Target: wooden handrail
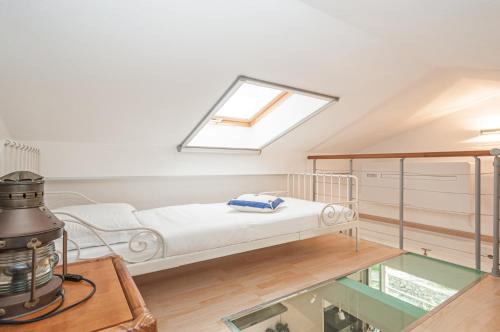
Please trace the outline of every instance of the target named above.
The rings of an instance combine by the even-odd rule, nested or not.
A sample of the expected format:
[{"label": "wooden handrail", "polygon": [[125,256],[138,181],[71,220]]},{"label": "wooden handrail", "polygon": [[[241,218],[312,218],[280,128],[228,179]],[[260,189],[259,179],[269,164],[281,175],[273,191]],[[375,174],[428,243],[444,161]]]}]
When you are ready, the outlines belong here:
[{"label": "wooden handrail", "polygon": [[476,150],[474,151],[453,151],[431,152],[398,153],[384,153],[362,154],[329,155],[311,155],[306,158],[309,159],[316,160],[339,159],[373,159],[404,158],[427,158],[434,157],[432,158],[441,157],[469,157],[492,156],[491,150]]}]

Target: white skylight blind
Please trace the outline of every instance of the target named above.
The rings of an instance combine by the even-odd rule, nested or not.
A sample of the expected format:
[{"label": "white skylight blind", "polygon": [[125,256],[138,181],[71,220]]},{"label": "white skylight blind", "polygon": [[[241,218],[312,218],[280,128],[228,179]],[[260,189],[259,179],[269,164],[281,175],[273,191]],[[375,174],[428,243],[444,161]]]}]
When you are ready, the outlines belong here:
[{"label": "white skylight blind", "polygon": [[320,94],[240,76],[231,86],[214,106],[206,116],[183,142],[178,147],[179,151],[190,150],[240,150],[259,151],[277,139],[334,102],[339,101],[337,97]]}]

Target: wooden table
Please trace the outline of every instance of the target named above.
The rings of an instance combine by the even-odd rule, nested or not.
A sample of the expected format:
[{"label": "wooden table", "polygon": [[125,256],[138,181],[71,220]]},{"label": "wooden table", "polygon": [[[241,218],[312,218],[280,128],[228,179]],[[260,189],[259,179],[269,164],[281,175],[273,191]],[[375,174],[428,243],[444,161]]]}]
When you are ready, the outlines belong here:
[{"label": "wooden table", "polygon": [[[88,301],[57,316],[35,323],[16,326],[2,326],[0,330],[7,332],[35,332],[48,331],[52,332],[75,331],[103,331],[107,332],[118,331],[157,332],[156,320],[145,306],[143,299],[120,257],[116,256],[110,256],[102,258],[74,263],[68,265],[68,273],[80,274],[95,282],[97,286],[96,294]],[[84,297],[92,288],[84,283],[65,282],[64,286],[66,299],[63,307],[76,302]]]}]

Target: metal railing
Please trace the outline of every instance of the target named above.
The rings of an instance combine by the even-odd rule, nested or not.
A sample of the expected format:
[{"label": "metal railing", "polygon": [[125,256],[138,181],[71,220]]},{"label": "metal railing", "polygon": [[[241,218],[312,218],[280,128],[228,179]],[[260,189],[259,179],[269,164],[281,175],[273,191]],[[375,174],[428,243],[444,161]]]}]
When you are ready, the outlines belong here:
[{"label": "metal railing", "polygon": [[474,163],[474,237],[475,265],[476,269],[481,269],[481,157],[493,157],[493,211],[492,215],[493,221],[493,232],[492,237],[493,255],[493,260],[492,275],[500,277],[499,264],[499,198],[500,149],[493,149],[491,150],[464,151],[425,152],[409,153],[360,154],[332,155],[316,155],[308,156],[308,159],[313,161],[313,173],[317,173],[317,160],[349,160],[349,174],[353,174],[353,161],[356,159],[399,159],[399,221],[399,248],[404,250],[404,239],[405,223],[404,219],[405,207],[404,183],[405,175],[405,160],[411,158],[439,158],[462,157],[474,157]]}]

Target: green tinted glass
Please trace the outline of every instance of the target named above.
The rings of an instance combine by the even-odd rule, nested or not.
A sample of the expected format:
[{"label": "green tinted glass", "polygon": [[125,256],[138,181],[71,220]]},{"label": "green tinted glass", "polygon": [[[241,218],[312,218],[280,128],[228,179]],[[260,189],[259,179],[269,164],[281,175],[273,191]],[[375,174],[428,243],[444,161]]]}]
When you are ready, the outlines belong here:
[{"label": "green tinted glass", "polygon": [[316,332],[358,331],[400,331],[419,318],[482,277],[482,272],[435,259],[410,253],[406,253],[370,267],[351,274],[293,294],[283,299],[251,309],[245,312],[225,319],[229,327],[234,331],[257,332],[284,332],[293,331]]}]

